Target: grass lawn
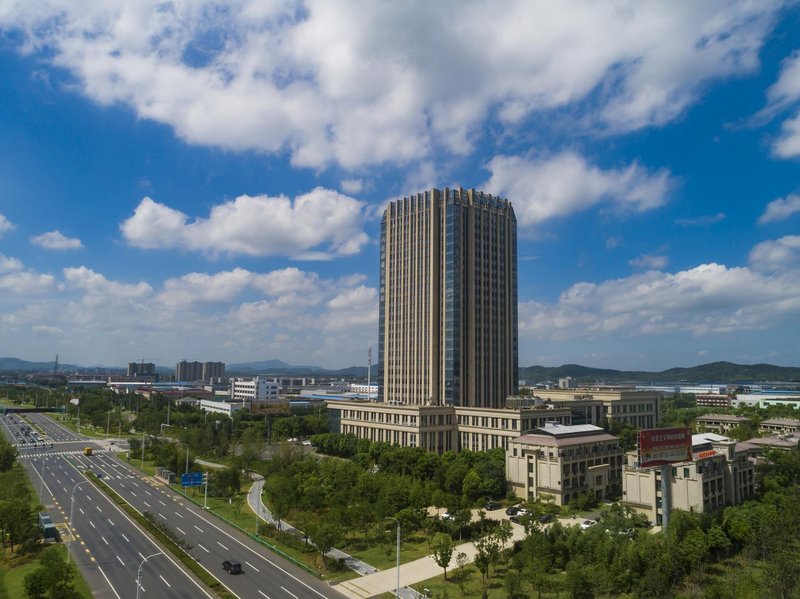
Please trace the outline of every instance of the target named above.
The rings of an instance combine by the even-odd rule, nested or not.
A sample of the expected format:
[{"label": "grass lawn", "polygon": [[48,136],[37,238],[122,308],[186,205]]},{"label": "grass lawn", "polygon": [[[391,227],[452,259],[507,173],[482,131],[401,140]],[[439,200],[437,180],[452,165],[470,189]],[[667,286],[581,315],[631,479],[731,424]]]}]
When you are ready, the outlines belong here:
[{"label": "grass lawn", "polygon": [[[390,569],[396,567],[396,544],[394,538],[388,543],[378,543],[359,550],[359,546],[363,546],[363,538],[359,537],[358,544],[351,542],[348,546],[339,548],[380,570]],[[430,555],[431,551],[428,547],[426,536],[415,534],[401,540],[401,564],[409,562]]]},{"label": "grass lawn", "polygon": [[[0,581],[0,599],[19,599],[25,597],[24,586],[24,579],[27,574],[39,567],[39,560],[34,556],[24,556],[20,558],[13,558],[8,561],[4,560],[0,567],[1,576]],[[76,570],[76,574],[73,580],[75,588],[83,599],[92,599],[92,594],[89,587],[82,577],[79,570]],[[66,560],[66,547],[62,545],[55,546]]]}]

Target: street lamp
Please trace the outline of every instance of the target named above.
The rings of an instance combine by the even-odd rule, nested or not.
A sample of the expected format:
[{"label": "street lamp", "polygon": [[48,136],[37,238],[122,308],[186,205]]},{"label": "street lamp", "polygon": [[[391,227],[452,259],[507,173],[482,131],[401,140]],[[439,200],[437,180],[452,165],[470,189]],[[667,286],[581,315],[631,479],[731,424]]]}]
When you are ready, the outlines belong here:
[{"label": "street lamp", "polygon": [[186,447],[186,460],[185,469],[184,473],[188,473],[189,459],[189,448],[187,443],[183,442],[176,442],[177,445],[182,445]]},{"label": "street lamp", "polygon": [[[80,481],[74,485],[71,493],[70,510],[70,526],[72,529],[72,533],[76,532],[75,531],[74,521],[73,517],[74,513],[74,496],[75,490],[81,485],[92,481],[86,480]],[[70,562],[71,550],[71,544],[75,534],[70,534],[71,538],[68,547],[68,565]]]},{"label": "street lamp", "polygon": [[397,525],[396,553],[396,568],[397,572],[396,587],[396,592],[395,597],[399,599],[400,583],[400,548],[401,528],[400,523],[398,519],[393,517],[385,517],[384,520],[390,520],[394,521]]},{"label": "street lamp", "polygon": [[138,568],[136,583],[137,585],[136,598],[139,599],[140,597],[141,584],[140,581],[141,575],[144,565],[150,558],[155,557],[159,555],[163,555],[163,552],[159,552],[149,555],[143,559]]}]

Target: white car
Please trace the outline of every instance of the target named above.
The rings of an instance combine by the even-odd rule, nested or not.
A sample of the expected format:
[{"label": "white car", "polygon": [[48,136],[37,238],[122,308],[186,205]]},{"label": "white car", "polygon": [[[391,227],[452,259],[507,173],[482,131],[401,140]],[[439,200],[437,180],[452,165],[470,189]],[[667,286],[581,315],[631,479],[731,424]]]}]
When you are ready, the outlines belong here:
[{"label": "white car", "polygon": [[584,521],[580,523],[580,527],[585,530],[588,529],[597,524],[597,522],[593,520],[584,520]]},{"label": "white car", "polygon": [[310,440],[306,439],[307,440],[303,440],[302,443],[303,446],[311,446],[312,444],[312,442]]}]

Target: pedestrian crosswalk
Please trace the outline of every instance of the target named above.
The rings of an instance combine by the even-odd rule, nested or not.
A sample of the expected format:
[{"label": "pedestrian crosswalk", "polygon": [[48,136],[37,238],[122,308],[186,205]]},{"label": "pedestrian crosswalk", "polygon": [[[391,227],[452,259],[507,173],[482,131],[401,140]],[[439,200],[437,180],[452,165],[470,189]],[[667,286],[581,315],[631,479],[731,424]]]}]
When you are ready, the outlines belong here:
[{"label": "pedestrian crosswalk", "polygon": [[53,451],[49,451],[31,452],[20,454],[19,459],[33,458],[56,456],[82,455],[84,451],[76,449],[77,450]]}]

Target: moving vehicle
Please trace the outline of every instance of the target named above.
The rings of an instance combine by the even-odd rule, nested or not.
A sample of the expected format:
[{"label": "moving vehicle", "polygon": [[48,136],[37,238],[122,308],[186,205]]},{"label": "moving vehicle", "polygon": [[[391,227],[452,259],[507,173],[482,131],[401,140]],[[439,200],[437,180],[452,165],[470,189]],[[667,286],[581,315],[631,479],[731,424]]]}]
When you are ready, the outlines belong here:
[{"label": "moving vehicle", "polygon": [[223,570],[224,570],[230,574],[239,574],[243,573],[241,563],[234,561],[226,560],[222,562],[222,566]]},{"label": "moving vehicle", "polygon": [[84,455],[89,456],[91,456],[93,453],[93,448],[91,447],[84,447],[83,451]]}]

